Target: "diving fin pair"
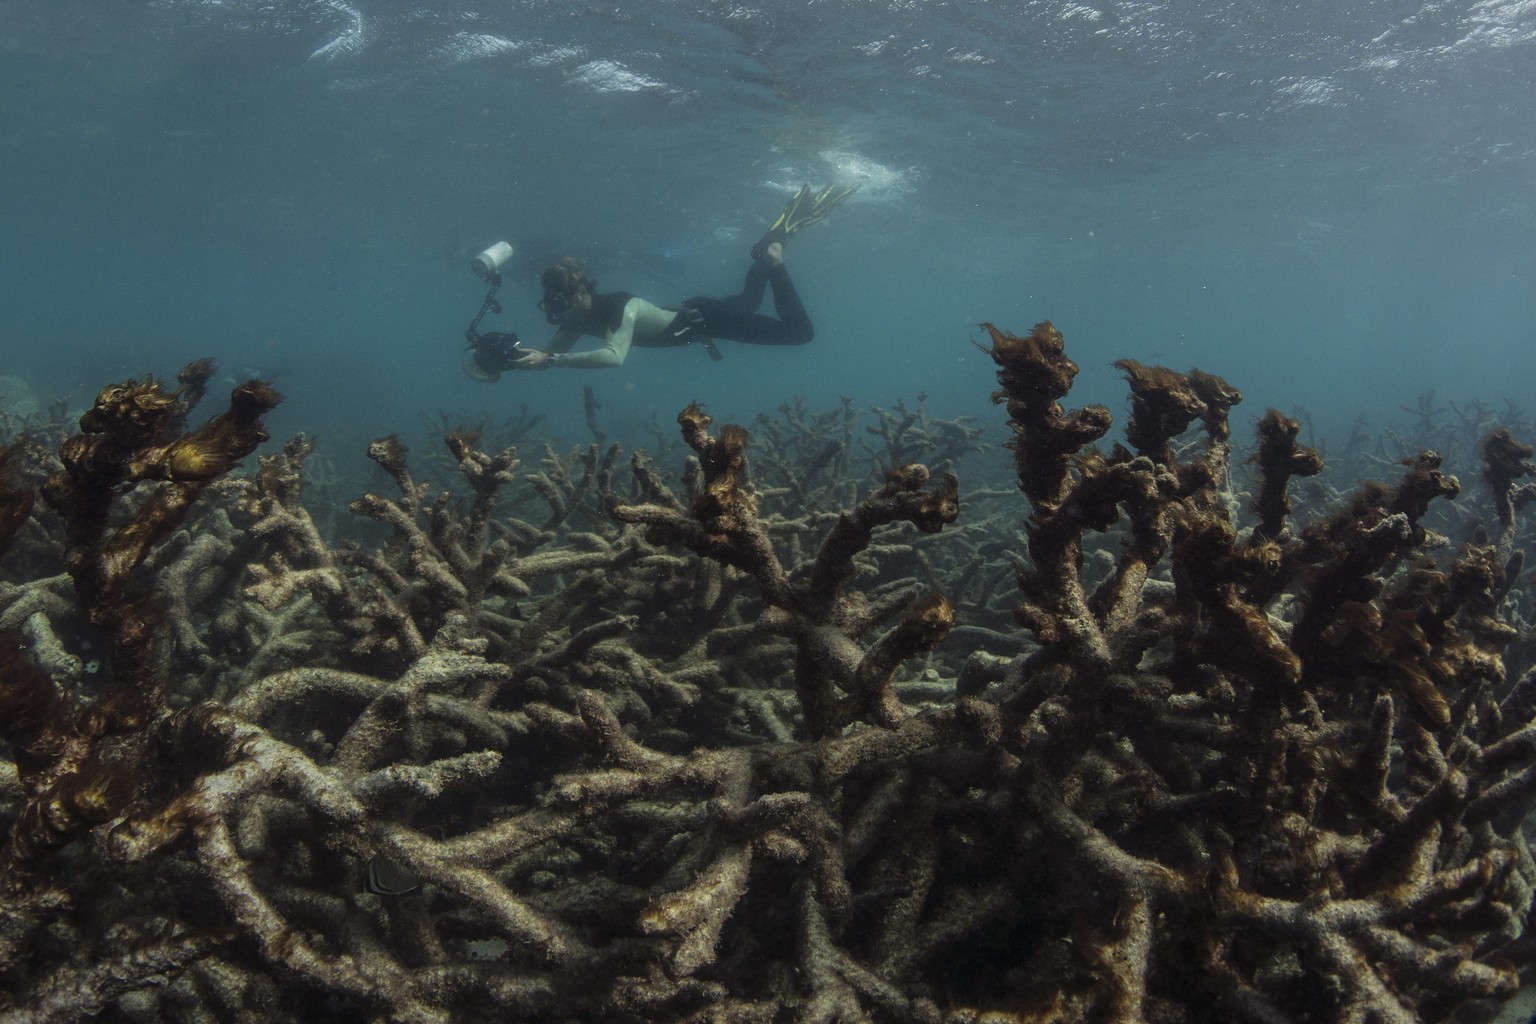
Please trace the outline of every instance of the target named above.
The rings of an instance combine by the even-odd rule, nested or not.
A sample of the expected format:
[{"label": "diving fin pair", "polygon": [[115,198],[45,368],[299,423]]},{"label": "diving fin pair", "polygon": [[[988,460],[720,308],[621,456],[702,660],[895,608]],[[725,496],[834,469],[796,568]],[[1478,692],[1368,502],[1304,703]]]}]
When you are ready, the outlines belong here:
[{"label": "diving fin pair", "polygon": [[833,184],[813,193],[809,185],[803,185],[778,216],[761,239],[753,246],[751,253],[754,259],[761,258],[766,252],[768,246],[775,242],[783,243],[803,227],[820,221],[857,191],[858,184],[843,186]]}]

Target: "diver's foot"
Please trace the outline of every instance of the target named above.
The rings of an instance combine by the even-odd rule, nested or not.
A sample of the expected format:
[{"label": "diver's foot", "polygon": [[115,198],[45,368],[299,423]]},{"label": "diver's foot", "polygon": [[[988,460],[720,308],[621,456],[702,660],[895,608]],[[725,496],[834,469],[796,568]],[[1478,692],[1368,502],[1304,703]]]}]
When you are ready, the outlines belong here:
[{"label": "diver's foot", "polygon": [[775,267],[783,265],[783,245],[779,242],[773,242],[765,247],[760,258],[764,264],[770,267]]}]

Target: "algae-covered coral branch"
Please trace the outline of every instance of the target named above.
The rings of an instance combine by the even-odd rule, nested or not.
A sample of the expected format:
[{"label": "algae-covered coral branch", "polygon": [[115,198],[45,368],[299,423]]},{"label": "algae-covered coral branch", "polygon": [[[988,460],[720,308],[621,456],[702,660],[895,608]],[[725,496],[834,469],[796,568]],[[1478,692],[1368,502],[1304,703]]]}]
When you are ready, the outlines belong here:
[{"label": "algae-covered coral branch", "polygon": [[668,505],[619,505],[613,514],[623,521],[646,524],[652,541],[677,543],[753,576],[770,611],[763,617],[762,628],[788,636],[797,644],[796,687],[812,736],[832,735],[853,720],[895,726],[902,714],[891,685],[891,676],[900,661],[933,650],[954,621],[946,600],[937,596],[911,608],[903,622],[865,652],[858,643],[859,636],[876,620],[862,596],[843,594],[842,586],[852,573],[851,559],[869,544],[876,528],[902,520],[926,532],[937,532],[958,516],[957,481],[947,475],[928,491],[928,469],[916,464],[891,469],[883,487],[840,515],[810,564],[786,570],[773,548],[766,525],[756,515],[756,498],[746,480],[746,431],[728,425],[717,438],[707,433],[712,420],[694,405],[679,415],[684,438],[697,454],[703,478],[693,500],[691,517]]},{"label": "algae-covered coral branch", "polygon": [[[30,868],[87,824],[110,818],[139,784],[134,777],[142,767],[103,749],[103,739],[119,732],[142,730],[163,703],[163,681],[156,677],[153,648],[158,614],[151,593],[133,576],[151,548],[174,528],[206,486],[267,438],[260,419],[279,399],[264,383],[252,381],[233,389],[228,410],[191,433],[167,435],[186,410],[153,379],[105,388],[81,419],[83,433],[67,439],[61,452],[63,467],[45,482],[42,496],[67,524],[66,561],[88,621],[107,636],[111,679],[97,699],[79,707],[59,694],[51,680],[13,660],[0,699],[9,709],[6,740],[26,754],[23,781],[31,793],[0,855],[0,880]],[[112,515],[126,486],[155,480],[151,490],[116,523]]]},{"label": "algae-covered coral branch", "polygon": [[[110,674],[102,691],[89,701],[64,692],[20,653],[18,640],[7,635],[0,679],[0,736],[12,749],[24,798],[8,828],[0,858],[0,884],[11,908],[0,931],[0,959],[11,964],[22,945],[39,943],[44,924],[63,907],[89,899],[94,887],[81,880],[67,887],[49,872],[50,857],[90,827],[107,822],[158,785],[166,763],[153,726],[164,712],[166,687],[153,656],[158,612],[152,593],[135,575],[150,550],[178,524],[205,487],[266,439],[260,417],[278,402],[275,393],[258,381],[234,389],[228,410],[191,433],[176,433],[194,398],[181,401],[151,380],[105,388],[81,421],[83,433],[64,441],[60,468],[44,485],[43,496],[66,524],[65,558],[87,620],[106,637]],[[195,934],[149,934],[141,944],[112,949],[110,935],[93,936],[85,946],[102,958],[88,969],[59,967],[32,982],[29,1019],[80,1019],[159,974],[207,954],[232,937],[220,927]],[[199,367],[186,385],[193,396],[200,393]],[[128,490],[139,482],[151,482],[147,493]],[[135,936],[136,928],[121,925],[123,936]]]},{"label": "algae-covered coral branch", "polygon": [[18,480],[14,466],[15,458],[22,445],[22,441],[14,441],[0,448],[0,552],[4,552],[31,513],[34,496],[33,490]]},{"label": "algae-covered coral branch", "polygon": [[[147,596],[132,584],[132,574],[153,546],[170,533],[207,485],[268,439],[260,418],[280,400],[269,386],[257,380],[241,384],[231,393],[229,409],[193,432],[167,437],[168,428],[186,414],[176,395],[166,394],[154,379],[104,388],[80,421],[83,433],[67,439],[60,454],[64,466],[43,485],[42,496],[67,524],[67,565],[92,623],[108,633],[118,692],[125,697],[148,681],[150,661]],[[120,489],[143,481],[160,481],[127,522],[115,527],[108,520]]]}]

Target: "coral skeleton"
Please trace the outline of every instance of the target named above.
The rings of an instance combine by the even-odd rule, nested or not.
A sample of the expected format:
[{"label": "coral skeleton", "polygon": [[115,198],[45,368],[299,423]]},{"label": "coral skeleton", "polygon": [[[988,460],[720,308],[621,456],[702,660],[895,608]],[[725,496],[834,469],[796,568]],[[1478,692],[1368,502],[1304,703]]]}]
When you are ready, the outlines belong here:
[{"label": "coral skeleton", "polygon": [[421,457],[392,435],[367,448],[383,487],[350,499],[350,537],[313,516],[315,444],[302,435],[253,460],[277,396],[261,381],[237,386],[224,413],[188,429],[213,365],[192,364],[172,393],[153,380],[106,387],[73,436],[27,435],[0,451],[0,1021],[529,1021],[1261,1022],[1486,1022],[1529,970],[1535,866],[1522,828],[1536,800],[1536,648],[1521,580],[1532,451],[1506,427],[1480,434],[1482,495],[1463,495],[1443,452],[1401,452],[1392,479],[1319,501],[1326,459],[1302,441],[1302,421],[1271,410],[1259,420],[1252,460],[1235,458],[1229,417],[1242,395],[1218,376],[1121,361],[1131,408],[1121,443],[1105,407],[1065,408],[1077,371],[1059,331],[1047,322],[1020,336],[986,324],[1013,461],[989,476],[987,430],[916,407],[812,412],[802,402],[720,430],[697,404],[677,417],[688,457],[676,479],[653,457],[611,441],[586,394],[591,443],[525,472],[515,446],[481,450],[482,430],[433,423],[442,450]]}]

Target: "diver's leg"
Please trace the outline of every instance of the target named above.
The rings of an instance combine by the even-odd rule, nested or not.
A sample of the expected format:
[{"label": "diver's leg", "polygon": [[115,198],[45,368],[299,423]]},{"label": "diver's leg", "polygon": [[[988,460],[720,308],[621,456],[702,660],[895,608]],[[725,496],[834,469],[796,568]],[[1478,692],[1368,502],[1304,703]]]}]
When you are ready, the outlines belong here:
[{"label": "diver's leg", "polygon": [[[741,293],[724,299],[690,298],[684,303],[699,312],[703,320],[700,331],[711,338],[767,345],[797,345],[809,342],[814,337],[814,328],[782,261],[782,245],[773,243],[762,258],[754,259],[747,273]],[[769,287],[772,291],[777,319],[756,313]]]},{"label": "diver's leg", "polygon": [[[771,286],[778,319],[757,313],[743,306],[741,295],[722,300],[690,299],[688,304],[699,310],[703,317],[702,331],[712,338],[764,345],[798,345],[812,341],[814,329],[784,265],[761,267],[762,286]],[[761,291],[754,307],[761,299]]]},{"label": "diver's leg", "polygon": [[814,327],[808,315],[785,266],[781,263],[769,269],[768,280],[772,289],[775,310],[784,329],[782,340],[768,343],[785,344],[803,344],[813,339]]},{"label": "diver's leg", "polygon": [[718,301],[733,310],[743,313],[754,313],[760,308],[769,283],[772,266],[762,260],[754,260],[748,270],[740,293]]}]

